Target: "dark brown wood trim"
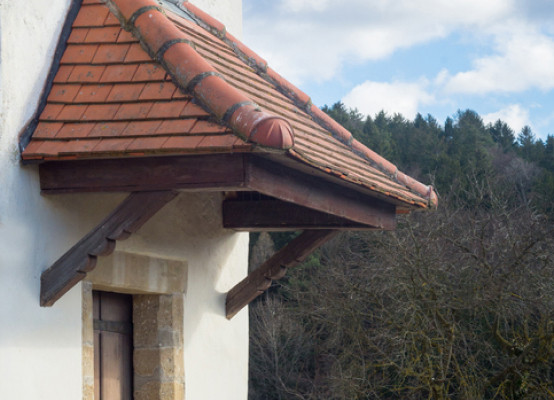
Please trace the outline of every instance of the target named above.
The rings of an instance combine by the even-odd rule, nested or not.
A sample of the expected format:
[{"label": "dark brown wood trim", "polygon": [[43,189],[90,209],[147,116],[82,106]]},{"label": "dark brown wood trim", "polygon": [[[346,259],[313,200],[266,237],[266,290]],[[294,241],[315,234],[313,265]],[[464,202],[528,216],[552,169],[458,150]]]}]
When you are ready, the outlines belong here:
[{"label": "dark brown wood trim", "polygon": [[246,164],[246,186],[250,189],[275,198],[329,214],[381,230],[393,230],[396,226],[396,217],[395,206],[380,200],[375,199],[349,188],[337,185],[329,181],[293,169],[259,157],[251,156]]},{"label": "dark brown wood trim", "polygon": [[292,203],[281,201],[277,199],[259,199],[247,200],[227,199],[222,203],[223,227],[230,229],[253,232],[260,231],[294,231],[310,229],[365,230],[370,230],[375,228],[364,224],[353,222],[347,219],[315,210]]},{"label": "dark brown wood trim", "polygon": [[229,291],[226,298],[226,316],[229,320],[245,306],[270,287],[272,280],[283,277],[287,269],[293,267],[301,262],[316,249],[336,235],[339,232],[335,230],[307,230],[294,239],[265,262]]},{"label": "dark brown wood trim", "polygon": [[41,190],[44,194],[78,192],[106,192],[121,191],[126,192],[181,189],[225,191],[223,190],[242,190],[244,181],[244,154],[207,154],[199,155],[109,159],[59,161],[47,162],[39,165],[39,169]]},{"label": "dark brown wood trim", "polygon": [[111,213],[98,225],[62,256],[50,267],[41,274],[41,287],[40,302],[41,306],[52,306],[56,301],[81,280],[95,267],[96,257],[110,254],[114,250],[116,240],[122,240],[127,238],[136,231],[165,205],[178,194],[173,191],[154,191],[150,192],[133,192]]}]

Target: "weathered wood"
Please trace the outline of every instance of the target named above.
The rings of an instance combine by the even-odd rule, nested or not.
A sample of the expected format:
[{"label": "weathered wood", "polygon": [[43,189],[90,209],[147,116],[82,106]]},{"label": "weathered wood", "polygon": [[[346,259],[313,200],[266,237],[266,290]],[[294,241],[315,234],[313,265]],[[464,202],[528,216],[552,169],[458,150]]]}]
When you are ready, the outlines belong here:
[{"label": "weathered wood", "polygon": [[336,235],[339,232],[335,230],[306,230],[283,248],[277,252],[270,258],[229,291],[226,298],[226,315],[229,320],[245,306],[264,291],[271,285],[271,281],[283,277],[287,269],[293,267],[301,262],[316,249]]},{"label": "weathered wood", "polygon": [[41,306],[50,306],[77,283],[85,277],[87,272],[91,271],[95,266],[97,256],[109,255],[114,249],[116,240],[122,240],[128,237],[138,229],[166,204],[176,196],[178,192],[168,191],[157,191],[152,192],[138,192],[132,193],[110,214],[96,227],[85,236],[75,245],[63,255],[50,267],[41,274],[41,289],[40,302]]},{"label": "weathered wood", "polygon": [[184,189],[201,190],[241,190],[244,182],[244,158],[242,154],[210,154],[201,156],[195,155],[183,156],[130,158],[122,159],[80,160],[47,162],[39,165],[39,169],[41,190],[44,194],[76,192],[103,192],[124,191],[129,192],[142,191]]},{"label": "weathered wood", "polygon": [[223,227],[230,229],[253,232],[260,231],[292,231],[310,229],[364,230],[376,229],[373,227],[351,221],[347,219],[291,203],[273,199],[242,200],[228,199],[223,202]]},{"label": "weathered wood", "polygon": [[395,206],[348,188],[320,178],[275,163],[258,157],[250,157],[246,165],[246,186],[252,190],[275,198],[329,214],[381,230],[393,230],[396,226],[396,219]]}]

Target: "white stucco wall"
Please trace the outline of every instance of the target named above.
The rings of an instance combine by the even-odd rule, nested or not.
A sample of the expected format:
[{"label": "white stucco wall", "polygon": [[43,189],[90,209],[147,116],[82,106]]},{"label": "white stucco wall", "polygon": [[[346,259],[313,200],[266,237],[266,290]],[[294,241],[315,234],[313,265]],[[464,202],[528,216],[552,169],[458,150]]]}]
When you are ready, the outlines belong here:
[{"label": "white stucco wall", "polygon": [[229,321],[225,317],[225,293],[247,275],[248,235],[244,233],[237,234],[221,228],[221,207],[222,195],[218,193],[182,193],[129,239],[118,244],[118,249],[152,256],[186,260],[188,265],[188,279],[184,304],[185,391],[187,400],[220,399],[246,399],[248,376],[248,315],[246,308]]},{"label": "white stucco wall", "polygon": [[188,0],[198,7],[223,23],[228,31],[239,39],[242,39],[242,0]]},{"label": "white stucco wall", "polygon": [[[1,72],[0,147],[0,399],[81,399],[81,296],[79,284],[49,309],[39,307],[40,273],[93,227],[124,198],[124,194],[90,194],[41,196],[39,192],[38,171],[36,166],[21,166],[18,150],[18,136],[35,111],[51,62],[57,41],[70,0],[0,1]],[[230,322],[224,318],[224,293],[246,275],[247,235],[223,231],[218,223],[221,197],[218,193],[207,194],[184,194],[160,212],[131,239],[118,245],[120,249],[182,258],[188,261],[188,286],[185,301],[185,372],[187,400],[219,398],[246,399],[248,343],[247,313],[243,311]],[[234,35],[240,36],[240,0],[220,1],[196,0],[196,4],[222,21]]]}]

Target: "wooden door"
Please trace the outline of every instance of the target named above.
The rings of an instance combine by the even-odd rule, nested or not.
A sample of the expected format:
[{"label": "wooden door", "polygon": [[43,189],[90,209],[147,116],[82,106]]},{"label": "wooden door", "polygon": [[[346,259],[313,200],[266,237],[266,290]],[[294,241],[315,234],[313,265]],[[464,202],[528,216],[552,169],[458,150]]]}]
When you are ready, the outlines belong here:
[{"label": "wooden door", "polygon": [[95,392],[95,400],[131,400],[133,392],[133,382],[132,357],[133,351],[132,318],[132,296],[128,295],[108,292],[93,291],[94,344]]}]

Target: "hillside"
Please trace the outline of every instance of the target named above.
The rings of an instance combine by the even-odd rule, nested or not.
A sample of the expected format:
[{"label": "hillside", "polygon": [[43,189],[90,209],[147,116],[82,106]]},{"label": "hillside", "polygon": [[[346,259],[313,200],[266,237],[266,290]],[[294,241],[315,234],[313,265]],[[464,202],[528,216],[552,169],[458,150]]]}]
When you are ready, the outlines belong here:
[{"label": "hillside", "polygon": [[[251,306],[250,399],[554,399],[554,136],[549,135],[545,141],[537,140],[528,126],[517,134],[502,120],[487,126],[473,110],[461,111],[441,125],[431,116],[417,115],[413,121],[380,113],[375,118],[365,117],[339,103],[323,109],[352,132],[353,136],[399,166],[401,170],[436,187],[440,197],[438,211],[400,217],[397,231],[344,233],[319,251],[300,267],[294,269]],[[254,253],[283,244],[291,235],[261,236]]]}]

